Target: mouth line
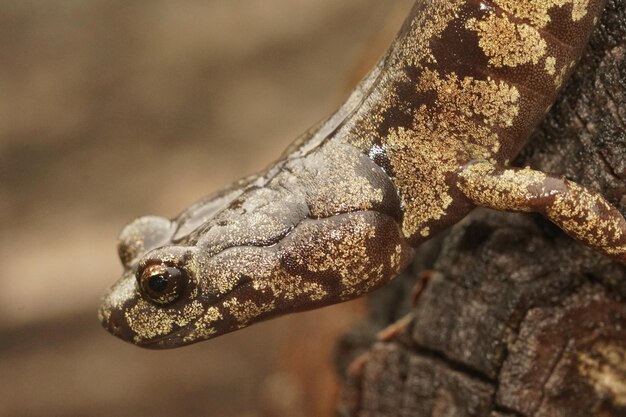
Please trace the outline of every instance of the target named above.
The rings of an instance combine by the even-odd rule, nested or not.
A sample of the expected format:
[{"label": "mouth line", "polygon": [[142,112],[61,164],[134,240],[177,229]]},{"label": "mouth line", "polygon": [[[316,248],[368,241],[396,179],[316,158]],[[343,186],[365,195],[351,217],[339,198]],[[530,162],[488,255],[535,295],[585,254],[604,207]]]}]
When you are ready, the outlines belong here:
[{"label": "mouth line", "polygon": [[[203,316],[199,316],[198,318],[172,333],[156,337],[152,339],[140,342],[139,343],[132,340],[130,342],[142,347],[149,349],[168,349],[185,346],[208,339],[199,338],[187,341],[184,340],[184,333],[188,331],[189,327]],[[247,280],[243,280],[237,284],[228,292],[228,297],[236,296],[238,290],[247,285],[251,281]],[[205,312],[212,307],[217,307],[223,299],[221,300],[217,300],[207,306]],[[218,331],[214,334],[210,336],[211,339],[229,332],[228,330],[224,331]]]},{"label": "mouth line", "polygon": [[152,350],[163,350],[170,349],[187,346],[201,340],[193,340],[185,341],[183,335],[187,327],[184,327],[171,334],[160,336],[159,337],[141,342],[136,342],[130,339],[130,342],[140,347]]}]

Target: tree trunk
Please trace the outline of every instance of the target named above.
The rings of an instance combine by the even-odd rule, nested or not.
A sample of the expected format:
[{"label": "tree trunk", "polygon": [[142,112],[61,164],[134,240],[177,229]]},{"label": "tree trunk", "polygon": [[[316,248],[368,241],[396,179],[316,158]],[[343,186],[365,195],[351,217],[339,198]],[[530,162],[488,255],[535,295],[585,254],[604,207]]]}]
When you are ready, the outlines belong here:
[{"label": "tree trunk", "polygon": [[[571,240],[559,229],[537,215],[503,213],[479,209],[447,233],[421,246],[411,269],[386,288],[370,297],[370,317],[343,337],[337,349],[338,366],[345,380],[339,407],[341,416],[502,416],[626,416],[626,269]],[[626,0],[610,0],[584,57],[561,96],[514,165],[529,166],[568,177],[600,192],[626,214]],[[379,332],[402,317],[407,319]]]}]

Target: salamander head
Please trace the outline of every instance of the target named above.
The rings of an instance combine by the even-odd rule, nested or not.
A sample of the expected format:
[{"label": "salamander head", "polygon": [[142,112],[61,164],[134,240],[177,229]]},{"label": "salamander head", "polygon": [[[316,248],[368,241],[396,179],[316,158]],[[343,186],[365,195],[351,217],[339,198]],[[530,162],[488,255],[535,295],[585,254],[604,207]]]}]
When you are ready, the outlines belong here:
[{"label": "salamander head", "polygon": [[[380,286],[396,275],[409,261],[412,250],[405,241],[397,224],[391,217],[374,212],[357,212],[336,215],[325,219],[305,219],[272,244],[241,244],[220,246],[207,237],[224,236],[224,228],[214,233],[215,228],[199,228],[201,238],[177,238],[175,230],[180,228],[177,222],[155,217],[141,218],[127,226],[120,235],[119,254],[126,271],[105,297],[99,312],[100,321],[110,332],[124,340],[148,348],[173,348],[212,338],[282,314],[307,310],[355,298]],[[232,226],[224,226],[234,237],[237,230],[245,230],[238,221]],[[264,234],[256,229],[252,229],[252,235]]]},{"label": "salamander head", "polygon": [[[278,272],[268,263],[272,251],[255,247],[230,248],[214,255],[205,257],[206,250],[200,251],[196,245],[180,246],[172,242],[177,223],[160,217],[142,217],[126,226],[120,234],[118,245],[119,256],[125,268],[123,275],[111,288],[105,297],[99,311],[99,319],[106,329],[123,340],[148,348],[168,348],[181,346],[207,339],[232,331],[262,319],[274,310],[275,303],[268,299],[266,303],[259,303],[258,294],[251,295],[253,281],[257,281],[257,286],[270,285],[268,280]],[[258,284],[265,278],[267,282]],[[275,262],[273,267],[279,267]]]},{"label": "salamander head", "polygon": [[[305,310],[329,304],[329,300],[341,301],[327,296],[328,290],[337,292],[337,280],[333,274],[322,274],[303,270],[302,262],[293,258],[302,253],[303,233],[294,232],[295,242],[289,236],[284,243],[264,246],[241,245],[218,249],[206,242],[180,243],[172,238],[176,223],[163,218],[145,217],[137,220],[126,227],[120,235],[118,247],[121,260],[125,268],[123,275],[111,288],[105,297],[99,312],[100,321],[106,329],[123,340],[145,347],[158,349],[177,347],[212,338],[284,313]],[[311,228],[304,226],[304,233],[310,236]]]},{"label": "salamander head", "polygon": [[271,172],[272,179],[251,180],[237,183],[232,187],[193,205],[172,221],[158,217],[143,217],[129,224],[120,235],[118,249],[125,272],[106,296],[100,311],[100,318],[105,328],[122,339],[141,346],[155,348],[177,347],[212,338],[275,316],[321,307],[355,298],[382,285],[395,276],[409,262],[411,249],[400,230],[397,195],[385,173],[366,156],[354,148],[331,147],[293,163],[289,169]]}]

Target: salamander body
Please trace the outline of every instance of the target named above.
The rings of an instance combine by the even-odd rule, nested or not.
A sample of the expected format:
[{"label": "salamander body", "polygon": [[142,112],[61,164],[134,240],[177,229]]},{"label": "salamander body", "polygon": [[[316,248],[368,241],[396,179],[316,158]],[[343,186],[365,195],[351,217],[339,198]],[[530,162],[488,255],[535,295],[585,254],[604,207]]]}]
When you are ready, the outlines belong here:
[{"label": "salamander body", "polygon": [[120,338],[145,347],[164,348],[180,346],[215,337],[279,315],[316,308],[358,297],[390,281],[410,262],[415,246],[465,217],[476,205],[511,211],[541,212],[574,238],[619,261],[626,262],[626,222],[620,213],[599,195],[575,183],[534,170],[508,167],[550,106],[575,65],[605,4],[598,0],[418,0],[390,50],[336,112],[293,143],[280,159],[261,173],[248,177],[197,203],[172,220],[145,216],[128,225],[120,235],[118,247],[125,272],[104,299],[99,315],[104,326]]}]

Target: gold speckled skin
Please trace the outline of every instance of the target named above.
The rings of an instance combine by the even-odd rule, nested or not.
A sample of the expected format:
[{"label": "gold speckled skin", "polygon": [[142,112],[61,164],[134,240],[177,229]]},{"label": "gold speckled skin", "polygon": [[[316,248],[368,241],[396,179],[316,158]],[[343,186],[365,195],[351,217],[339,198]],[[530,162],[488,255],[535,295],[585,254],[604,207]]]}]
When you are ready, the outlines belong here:
[{"label": "gold speckled skin", "polygon": [[[398,37],[386,55],[337,112],[296,141],[277,162],[258,175],[246,178],[194,205],[172,221],[153,217],[137,219],[122,231],[118,249],[126,271],[104,299],[100,312],[101,322],[115,335],[144,347],[169,348],[205,340],[275,316],[353,299],[390,281],[409,263],[415,246],[464,217],[476,205],[508,210],[541,212],[576,239],[626,263],[626,223],[619,212],[598,195],[574,183],[531,170],[506,168],[553,102],[560,87],[573,69],[605,4],[597,0],[418,0]],[[176,286],[176,298],[164,304],[153,302],[138,282],[143,272],[161,264],[183,272],[184,281]]]}]

